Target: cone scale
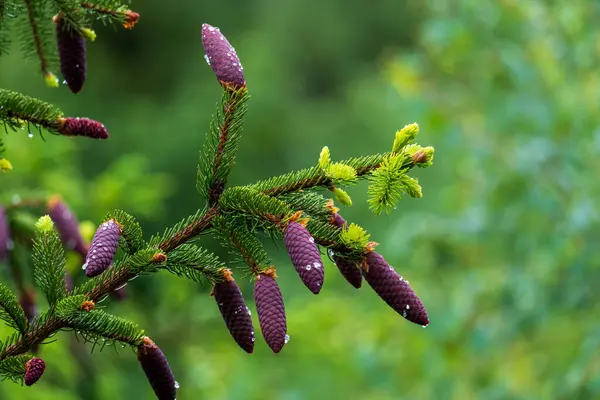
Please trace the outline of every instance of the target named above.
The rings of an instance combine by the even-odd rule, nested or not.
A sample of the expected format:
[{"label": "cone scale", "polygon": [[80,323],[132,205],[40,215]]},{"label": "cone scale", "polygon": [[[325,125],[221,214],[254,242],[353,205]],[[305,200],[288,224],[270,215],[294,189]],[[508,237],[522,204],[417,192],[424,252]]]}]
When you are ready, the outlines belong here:
[{"label": "cone scale", "polygon": [[320,253],[318,248],[314,241],[314,239],[303,225],[297,222],[290,222],[287,227],[284,234],[284,242],[289,256],[297,272],[305,286],[314,294],[318,294],[322,287],[324,280],[323,264],[320,257]]},{"label": "cone scale", "polygon": [[426,327],[429,323],[429,321],[426,310],[421,301],[406,281],[388,265],[383,256],[371,250],[366,256],[366,260],[367,268],[364,274],[365,279],[377,294],[393,309],[406,319],[412,322]]},{"label": "cone scale", "polygon": [[269,269],[264,273],[258,275],[255,283],[254,292],[254,296],[261,330],[266,342],[274,353],[279,353],[286,342],[287,338],[287,325],[283,299],[280,289],[276,281],[275,276],[274,269]]}]

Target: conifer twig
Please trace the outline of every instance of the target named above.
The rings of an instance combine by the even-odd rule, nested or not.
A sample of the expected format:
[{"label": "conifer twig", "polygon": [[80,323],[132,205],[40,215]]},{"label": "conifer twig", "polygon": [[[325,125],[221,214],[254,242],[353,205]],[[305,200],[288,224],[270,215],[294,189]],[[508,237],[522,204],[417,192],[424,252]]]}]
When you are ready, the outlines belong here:
[{"label": "conifer twig", "polygon": [[24,0],[27,9],[29,22],[31,27],[36,49],[40,63],[41,70],[45,77],[47,77],[51,74],[48,69],[48,63],[44,53],[42,41],[41,39],[37,22],[35,18],[35,11],[32,4],[31,0]]}]

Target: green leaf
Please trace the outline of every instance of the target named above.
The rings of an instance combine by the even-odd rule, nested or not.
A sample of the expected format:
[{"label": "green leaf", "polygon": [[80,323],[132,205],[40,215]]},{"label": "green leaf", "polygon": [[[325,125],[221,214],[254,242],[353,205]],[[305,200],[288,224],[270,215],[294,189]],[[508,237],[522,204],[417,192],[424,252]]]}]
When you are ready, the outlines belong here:
[{"label": "green leaf", "polygon": [[62,243],[59,235],[54,228],[54,224],[48,215],[40,218],[36,224],[36,236],[33,242],[33,274],[36,285],[42,292],[46,298],[50,306],[54,306],[57,301],[63,298],[66,294],[65,273],[66,275],[66,262]]},{"label": "green leaf", "polygon": [[106,221],[112,219],[116,220],[120,226],[122,231],[120,242],[125,251],[130,254],[133,254],[145,246],[141,227],[134,217],[122,210],[114,210],[106,215],[104,219]]},{"label": "green leaf", "polygon": [[19,303],[18,299],[8,287],[0,283],[0,319],[6,322],[11,327],[18,330],[22,333],[26,331],[28,323],[23,310]]}]

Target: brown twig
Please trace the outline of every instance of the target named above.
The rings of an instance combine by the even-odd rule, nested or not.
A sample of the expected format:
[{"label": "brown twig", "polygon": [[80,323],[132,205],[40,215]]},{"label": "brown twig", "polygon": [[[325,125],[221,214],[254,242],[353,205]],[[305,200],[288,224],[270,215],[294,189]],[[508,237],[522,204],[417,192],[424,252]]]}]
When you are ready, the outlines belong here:
[{"label": "brown twig", "polygon": [[26,7],[27,7],[29,22],[31,26],[36,48],[36,49],[41,66],[41,70],[45,76],[49,74],[48,67],[48,63],[44,54],[42,42],[40,37],[39,30],[37,23],[35,19],[35,11],[31,2],[31,0],[25,0]]}]

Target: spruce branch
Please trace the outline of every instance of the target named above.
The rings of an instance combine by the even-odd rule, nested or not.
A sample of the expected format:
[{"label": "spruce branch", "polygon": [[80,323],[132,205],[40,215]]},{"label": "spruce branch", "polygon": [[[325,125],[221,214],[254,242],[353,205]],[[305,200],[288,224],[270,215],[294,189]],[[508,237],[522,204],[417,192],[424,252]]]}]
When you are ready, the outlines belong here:
[{"label": "spruce branch", "polygon": [[27,329],[28,323],[23,310],[17,298],[9,288],[1,283],[0,284],[0,319],[6,322],[11,327],[18,330],[22,335]]},{"label": "spruce branch", "polygon": [[131,29],[136,25],[139,20],[139,14],[132,11],[127,6],[116,0],[98,0],[93,3],[91,2],[81,2],[80,6],[104,22],[117,23],[127,29]]},{"label": "spruce branch", "polygon": [[180,277],[185,277],[193,281],[203,283],[207,283],[211,285],[222,280],[222,274],[223,264],[217,256],[204,249],[192,244],[183,244],[178,247],[169,254],[164,269]]},{"label": "spruce branch", "polygon": [[66,295],[66,285],[65,281],[66,267],[66,261],[61,240],[58,234],[50,217],[46,215],[38,220],[36,227],[36,236],[33,243],[33,261],[34,263],[33,274],[36,285],[43,293],[51,307],[53,306]]},{"label": "spruce branch", "polygon": [[22,128],[28,124],[54,131],[58,129],[60,125],[59,120],[63,114],[61,110],[54,106],[41,100],[19,93],[4,89],[0,89],[0,121],[7,127],[16,130]]},{"label": "spruce branch", "polygon": [[0,361],[0,376],[2,380],[9,379],[16,383],[22,383],[27,369],[27,364],[33,357],[32,355],[26,354],[10,357]]},{"label": "spruce branch", "polygon": [[106,215],[104,219],[106,221],[111,219],[117,221],[121,229],[121,241],[120,239],[121,246],[128,254],[133,254],[140,250],[145,244],[141,227],[140,225],[134,217],[122,210],[114,210]]},{"label": "spruce branch", "polygon": [[270,260],[268,255],[259,239],[248,229],[246,225],[240,224],[234,225],[235,221],[233,220],[228,221],[225,217],[217,217],[213,224],[216,229],[217,235],[225,245],[249,267],[249,271],[252,275],[257,276],[271,264]]},{"label": "spruce branch", "polygon": [[201,155],[198,170],[198,181],[197,185],[199,192],[208,200],[210,207],[216,203],[224,190],[228,176],[235,163],[235,159],[242,130],[242,120],[247,110],[247,101],[249,97],[245,86],[236,90],[224,90],[222,99],[212,120]]},{"label": "spruce branch", "polygon": [[[48,45],[44,40],[48,37],[46,29],[42,26],[40,26],[40,22],[45,20],[50,21],[49,16],[45,9],[45,2],[37,2],[35,3],[31,0],[23,0],[26,6],[29,25],[31,27],[35,50],[40,63],[40,68],[48,86],[53,87],[58,87],[58,80],[54,74],[49,71],[49,60],[46,54]],[[28,47],[24,47],[25,51]]]}]

